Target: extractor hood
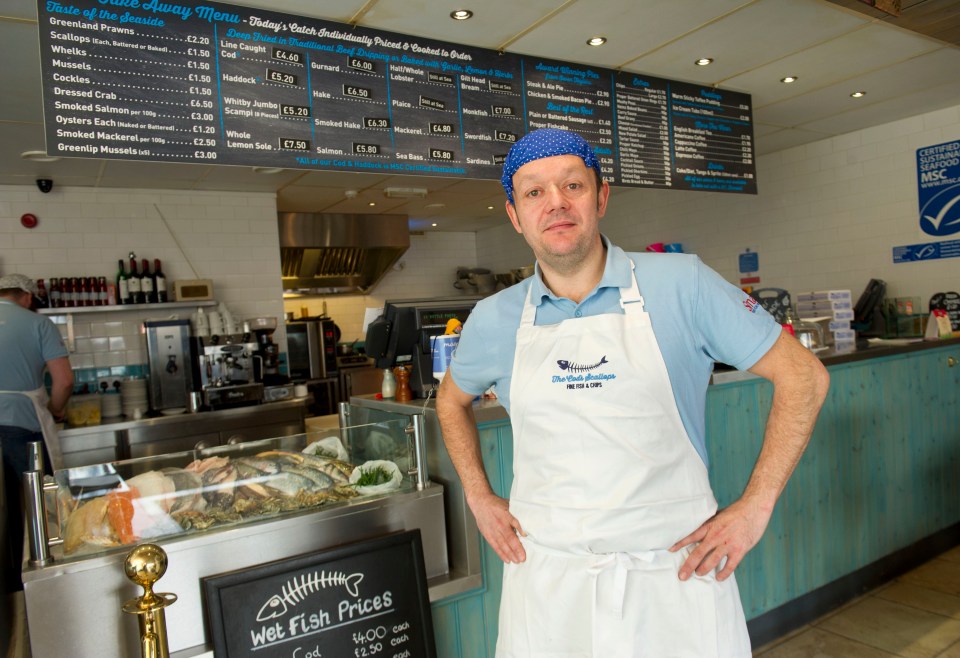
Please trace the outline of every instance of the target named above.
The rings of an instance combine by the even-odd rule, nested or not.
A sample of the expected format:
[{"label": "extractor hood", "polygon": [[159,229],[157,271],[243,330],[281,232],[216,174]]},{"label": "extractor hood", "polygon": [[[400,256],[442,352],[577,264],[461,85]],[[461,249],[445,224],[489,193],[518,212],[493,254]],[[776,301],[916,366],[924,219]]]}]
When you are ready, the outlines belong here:
[{"label": "extractor hood", "polygon": [[407,215],[361,215],[306,213],[278,213],[278,222],[284,297],[343,294],[366,294],[375,286],[409,248],[410,244]]}]

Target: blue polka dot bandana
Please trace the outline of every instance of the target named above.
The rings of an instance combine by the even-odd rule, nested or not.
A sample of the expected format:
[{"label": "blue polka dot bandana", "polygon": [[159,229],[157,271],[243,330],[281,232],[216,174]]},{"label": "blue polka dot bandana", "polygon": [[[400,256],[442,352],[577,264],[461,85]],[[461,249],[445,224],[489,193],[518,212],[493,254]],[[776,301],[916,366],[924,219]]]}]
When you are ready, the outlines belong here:
[{"label": "blue polka dot bandana", "polygon": [[529,133],[512,146],[504,163],[501,182],[510,203],[514,203],[512,177],[520,167],[532,161],[548,157],[563,155],[574,155],[580,157],[588,168],[592,168],[597,172],[598,176],[602,176],[600,166],[591,146],[577,133],[553,128],[542,128]]}]

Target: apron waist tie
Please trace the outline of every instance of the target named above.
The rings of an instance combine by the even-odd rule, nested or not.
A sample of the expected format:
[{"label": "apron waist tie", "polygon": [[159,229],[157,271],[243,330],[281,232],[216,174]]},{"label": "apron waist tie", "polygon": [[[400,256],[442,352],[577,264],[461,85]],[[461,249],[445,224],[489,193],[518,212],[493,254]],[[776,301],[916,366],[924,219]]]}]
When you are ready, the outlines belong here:
[{"label": "apron waist tie", "polygon": [[[597,631],[604,626],[597,623],[598,614],[602,607],[609,608],[612,613],[616,615],[616,620],[622,620],[625,600],[627,577],[630,571],[649,569],[656,557],[656,551],[647,551],[643,552],[620,552],[602,555],[588,567],[588,574],[592,577],[593,591],[593,631],[592,636],[593,656],[602,656],[600,644],[603,634]],[[613,568],[613,591],[604,591],[606,607],[600,599],[601,594],[598,587],[599,579],[602,573]]]}]

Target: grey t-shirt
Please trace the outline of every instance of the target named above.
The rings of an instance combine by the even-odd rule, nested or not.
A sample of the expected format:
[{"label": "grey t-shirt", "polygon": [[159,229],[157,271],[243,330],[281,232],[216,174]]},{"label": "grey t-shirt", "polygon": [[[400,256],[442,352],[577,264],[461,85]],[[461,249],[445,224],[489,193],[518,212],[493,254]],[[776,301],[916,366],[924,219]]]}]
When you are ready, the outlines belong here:
[{"label": "grey t-shirt", "polygon": [[[69,356],[57,327],[49,318],[26,309],[9,300],[0,299],[0,381],[0,391],[28,391],[37,389],[44,384],[45,363],[53,359]],[[0,394],[0,425],[15,426],[39,432],[40,426],[31,401],[27,397],[17,394]]]}]

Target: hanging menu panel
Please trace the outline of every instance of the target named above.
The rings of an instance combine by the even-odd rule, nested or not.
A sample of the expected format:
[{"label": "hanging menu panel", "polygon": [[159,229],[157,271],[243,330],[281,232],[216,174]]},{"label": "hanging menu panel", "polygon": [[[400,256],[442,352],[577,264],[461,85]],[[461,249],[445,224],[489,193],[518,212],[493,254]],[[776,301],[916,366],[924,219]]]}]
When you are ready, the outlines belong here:
[{"label": "hanging menu panel", "polygon": [[612,184],[618,183],[613,148],[613,120],[610,78],[609,71],[561,62],[524,58],[524,79],[527,101],[527,116],[530,130],[541,128],[559,128],[577,132],[591,143],[599,160],[604,178]]},{"label": "hanging menu panel", "polygon": [[38,7],[48,154],[64,156],[416,174],[498,179],[508,148],[529,130],[550,126],[578,131],[595,147],[604,175],[612,184],[755,193],[750,96],[587,66],[508,54],[255,9],[189,0],[174,4],[145,0],[39,0]]}]

